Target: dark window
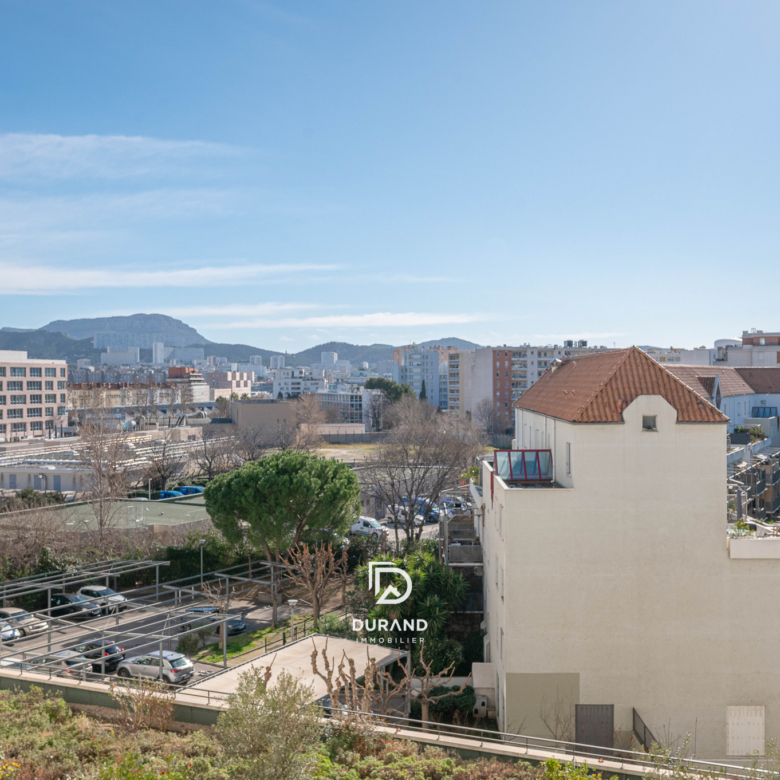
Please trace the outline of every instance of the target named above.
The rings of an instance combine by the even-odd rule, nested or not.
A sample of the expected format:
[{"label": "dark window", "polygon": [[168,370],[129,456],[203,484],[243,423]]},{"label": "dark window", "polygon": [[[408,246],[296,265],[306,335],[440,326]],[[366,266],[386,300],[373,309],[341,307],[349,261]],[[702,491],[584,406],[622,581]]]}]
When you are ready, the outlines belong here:
[{"label": "dark window", "polygon": [[657,431],[656,416],[643,416],[642,420],[642,424],[643,430],[650,431]]}]

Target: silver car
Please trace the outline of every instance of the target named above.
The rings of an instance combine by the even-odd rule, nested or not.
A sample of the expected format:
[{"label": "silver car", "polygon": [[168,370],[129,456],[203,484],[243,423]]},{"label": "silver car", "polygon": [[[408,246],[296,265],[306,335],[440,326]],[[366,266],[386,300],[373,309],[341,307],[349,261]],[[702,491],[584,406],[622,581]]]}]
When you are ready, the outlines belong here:
[{"label": "silver car", "polygon": [[80,588],[77,595],[81,596],[101,608],[102,614],[106,615],[127,609],[129,605],[126,597],[105,586],[95,585],[90,585]]},{"label": "silver car", "polygon": [[0,608],[0,620],[10,624],[11,627],[19,630],[26,636],[28,636],[45,631],[49,628],[48,623],[22,609],[9,607]]},{"label": "silver car", "polygon": [[54,652],[47,656],[31,660],[30,663],[33,667],[29,670],[37,673],[48,674],[51,676],[75,676],[80,675],[88,669],[89,665],[83,657],[76,652],[68,650]]},{"label": "silver car", "polygon": [[122,678],[139,677],[146,677],[154,679],[160,679],[162,674],[162,680],[170,684],[182,684],[192,678],[194,671],[194,667],[191,661],[180,653],[169,651],[162,651],[162,665],[159,650],[144,655],[133,657],[123,661],[118,665],[116,674]]}]

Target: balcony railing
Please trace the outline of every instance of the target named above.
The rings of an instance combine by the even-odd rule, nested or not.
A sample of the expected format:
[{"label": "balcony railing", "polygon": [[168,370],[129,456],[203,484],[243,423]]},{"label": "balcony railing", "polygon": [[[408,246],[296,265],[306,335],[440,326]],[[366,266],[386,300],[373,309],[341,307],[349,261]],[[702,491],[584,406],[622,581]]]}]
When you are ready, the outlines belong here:
[{"label": "balcony railing", "polygon": [[551,482],[553,477],[552,452],[548,449],[543,450],[495,450],[493,466],[494,473],[507,483],[530,482]]}]

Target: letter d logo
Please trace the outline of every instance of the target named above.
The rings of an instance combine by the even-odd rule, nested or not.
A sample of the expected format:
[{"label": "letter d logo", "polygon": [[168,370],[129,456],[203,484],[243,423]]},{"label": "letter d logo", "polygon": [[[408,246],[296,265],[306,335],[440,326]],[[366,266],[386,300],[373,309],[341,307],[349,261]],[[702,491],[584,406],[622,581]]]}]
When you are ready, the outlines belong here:
[{"label": "letter d logo", "polygon": [[[389,562],[369,562],[369,589],[374,591],[378,604],[399,604],[407,600],[411,593],[412,587],[412,582],[410,577],[406,571],[394,566]],[[383,572],[395,575],[401,575],[406,583],[406,589],[403,595],[393,585],[389,585],[384,592],[381,592],[381,576]]]}]

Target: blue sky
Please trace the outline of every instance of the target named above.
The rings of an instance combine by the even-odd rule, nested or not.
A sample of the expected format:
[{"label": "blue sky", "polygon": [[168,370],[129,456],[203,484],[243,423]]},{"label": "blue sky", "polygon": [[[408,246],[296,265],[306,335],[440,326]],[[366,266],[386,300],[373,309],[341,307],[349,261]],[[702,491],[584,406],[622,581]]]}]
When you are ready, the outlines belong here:
[{"label": "blue sky", "polygon": [[180,317],[211,339],[293,351],[330,340],[396,343],[455,335],[485,344],[551,342],[575,336],[599,343],[697,346],[750,329],[780,330],[775,291],[780,280],[780,5],[776,2],[579,2],[266,2],[195,0],[120,3],[0,0],[0,326],[33,327],[58,319],[153,311]]}]

